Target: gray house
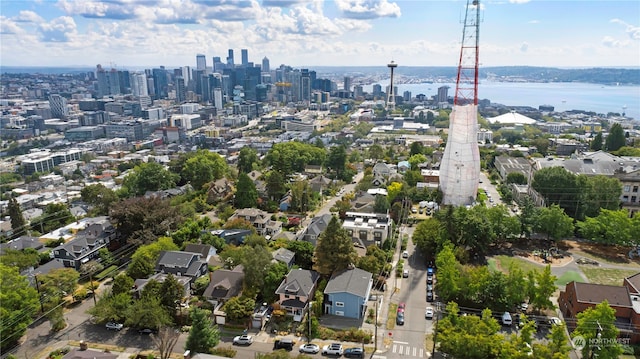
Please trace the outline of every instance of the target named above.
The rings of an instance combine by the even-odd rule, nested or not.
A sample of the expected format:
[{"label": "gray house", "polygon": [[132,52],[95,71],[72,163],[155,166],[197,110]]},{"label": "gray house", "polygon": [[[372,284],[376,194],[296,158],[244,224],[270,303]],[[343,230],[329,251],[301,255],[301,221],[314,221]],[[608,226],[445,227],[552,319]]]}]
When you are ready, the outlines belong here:
[{"label": "gray house", "polygon": [[295,257],[295,253],[285,248],[280,248],[278,249],[272,253],[273,261],[277,262],[281,262],[286,264],[289,269],[293,266]]},{"label": "gray house", "polygon": [[199,277],[207,273],[208,267],[205,259],[201,258],[201,254],[188,252],[176,251],[162,251],[157,261],[155,271],[161,273],[170,273],[176,276],[181,276],[190,277],[192,282]]},{"label": "gray house", "polygon": [[361,319],[366,315],[366,306],[373,283],[372,274],[356,267],[350,268],[334,273],[328,283],[324,291],[324,313],[332,315],[343,316],[352,318]]},{"label": "gray house", "polygon": [[298,269],[293,269],[288,274],[275,292],[279,297],[278,302],[282,309],[286,310],[287,314],[293,316],[294,321],[301,321],[310,301],[313,297],[316,286],[320,276],[318,273],[312,270]]},{"label": "gray house", "polygon": [[325,230],[329,223],[332,217],[332,214],[325,214],[321,216],[314,217],[309,225],[303,233],[299,240],[307,241],[311,243],[315,246],[318,238],[321,233]]},{"label": "gray house", "polygon": [[79,270],[81,265],[88,262],[93,259],[98,257],[99,250],[108,246],[110,242],[116,238],[116,231],[106,216],[86,219],[86,227],[77,233],[76,237],[68,242],[54,248],[53,253],[55,259],[63,263],[64,267],[70,267]]}]

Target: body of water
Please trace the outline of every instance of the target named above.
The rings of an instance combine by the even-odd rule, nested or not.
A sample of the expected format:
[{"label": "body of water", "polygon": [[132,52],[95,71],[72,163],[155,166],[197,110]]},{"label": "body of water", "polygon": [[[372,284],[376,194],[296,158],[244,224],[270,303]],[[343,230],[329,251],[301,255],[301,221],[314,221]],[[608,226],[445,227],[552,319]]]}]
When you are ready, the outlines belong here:
[{"label": "body of water", "polygon": [[[610,112],[619,113],[625,112],[626,116],[640,120],[640,86],[612,86],[583,83],[522,83],[483,81],[479,84],[478,93],[479,99],[488,99],[493,103],[497,103],[509,106],[528,106],[536,108],[541,105],[553,105],[556,111],[580,110],[595,112],[601,114],[606,114]],[[428,97],[436,95],[438,87],[445,86],[450,86],[448,93],[451,98],[455,95],[455,83],[424,83],[422,84],[398,84],[398,95],[402,95],[404,91],[410,91],[413,97],[419,94],[424,94]],[[364,86],[364,91],[371,93],[373,85]],[[389,81],[379,83],[384,91]]]}]

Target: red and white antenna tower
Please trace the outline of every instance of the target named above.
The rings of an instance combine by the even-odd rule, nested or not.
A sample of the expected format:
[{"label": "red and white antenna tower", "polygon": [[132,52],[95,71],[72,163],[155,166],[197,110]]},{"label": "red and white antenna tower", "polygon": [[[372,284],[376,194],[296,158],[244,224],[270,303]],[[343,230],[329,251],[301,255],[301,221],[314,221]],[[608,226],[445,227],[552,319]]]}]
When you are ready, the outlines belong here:
[{"label": "red and white antenna tower", "polygon": [[[478,104],[478,79],[479,57],[479,37],[480,7],[479,0],[467,0],[464,23],[461,49],[456,84],[456,88],[454,100],[454,105]],[[475,18],[473,15],[475,10]]]}]

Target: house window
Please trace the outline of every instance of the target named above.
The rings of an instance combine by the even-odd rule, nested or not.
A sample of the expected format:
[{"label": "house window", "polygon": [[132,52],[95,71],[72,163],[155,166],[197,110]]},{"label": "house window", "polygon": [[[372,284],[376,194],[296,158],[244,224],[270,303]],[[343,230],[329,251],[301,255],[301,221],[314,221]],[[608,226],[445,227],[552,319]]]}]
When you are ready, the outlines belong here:
[{"label": "house window", "polygon": [[363,230],[362,230],[360,231],[359,232],[359,238],[362,240],[366,240],[368,239],[368,235],[367,231]]},{"label": "house window", "polygon": [[636,196],[632,196],[631,199],[631,203],[635,203],[637,202],[637,198]]},{"label": "house window", "polygon": [[337,311],[336,310],[335,315],[340,316],[344,316],[344,311]]},{"label": "house window", "polygon": [[335,303],[336,307],[344,307],[344,302],[337,302]]},{"label": "house window", "polygon": [[629,202],[629,196],[625,196],[627,195],[623,196],[623,202]]},{"label": "house window", "polygon": [[375,231],[374,233],[374,237],[376,240],[380,240],[382,237],[382,232],[378,231]]},{"label": "house window", "polygon": [[623,191],[625,192],[629,192],[630,190],[630,185],[625,185]]},{"label": "house window", "polygon": [[347,232],[349,236],[353,236],[353,230],[348,230]]},{"label": "house window", "polygon": [[637,193],[638,191],[638,186],[633,186],[633,188],[632,192]]}]

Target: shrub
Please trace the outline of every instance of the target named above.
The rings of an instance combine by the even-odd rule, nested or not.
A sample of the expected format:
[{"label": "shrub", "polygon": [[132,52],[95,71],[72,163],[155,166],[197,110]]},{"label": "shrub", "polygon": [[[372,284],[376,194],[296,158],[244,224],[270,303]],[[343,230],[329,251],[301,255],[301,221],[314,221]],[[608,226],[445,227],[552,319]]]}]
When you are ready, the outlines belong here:
[{"label": "shrub", "polygon": [[211,350],[211,354],[230,358],[234,358],[237,354],[237,350],[236,350],[231,347],[219,347]]}]

